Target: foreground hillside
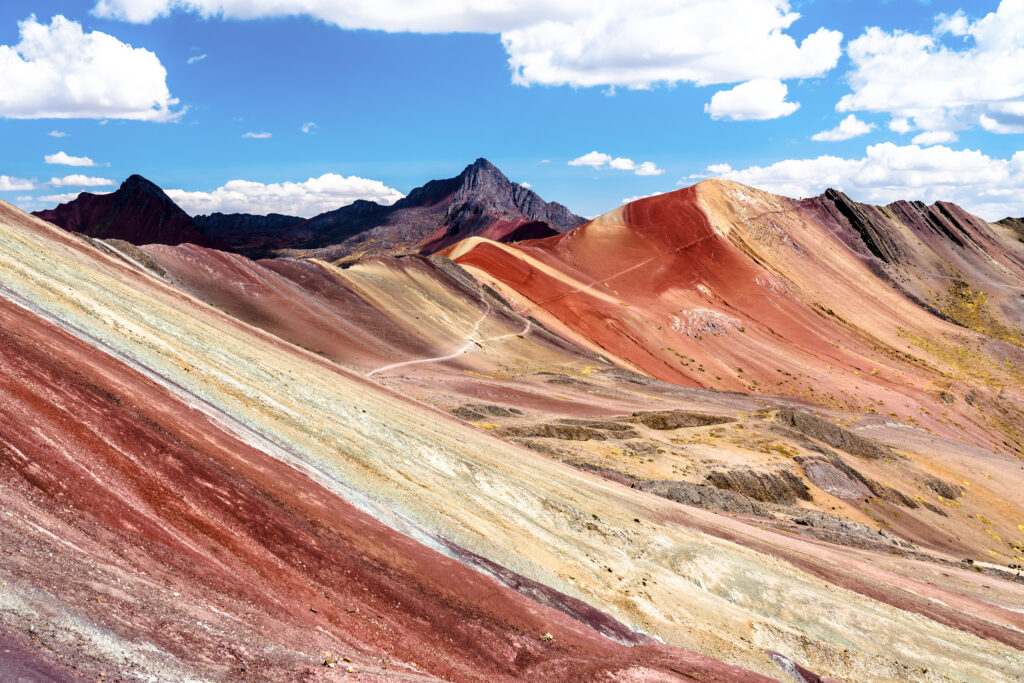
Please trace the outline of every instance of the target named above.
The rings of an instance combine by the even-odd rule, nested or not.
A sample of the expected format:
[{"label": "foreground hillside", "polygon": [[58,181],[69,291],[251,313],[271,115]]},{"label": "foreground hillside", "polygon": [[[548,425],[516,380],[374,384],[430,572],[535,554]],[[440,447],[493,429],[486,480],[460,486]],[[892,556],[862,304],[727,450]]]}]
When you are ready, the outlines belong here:
[{"label": "foreground hillside", "polygon": [[[563,235],[512,246],[478,238],[453,246],[446,257],[374,257],[344,268],[322,260],[256,260],[192,245],[173,247],[84,240],[4,205],[0,219],[4,408],[0,431],[0,534],[5,538],[0,613],[18,666],[80,675],[292,679],[343,676],[480,680],[747,680],[820,675],[846,680],[1015,680],[1022,668],[1024,588],[1015,569],[1023,549],[1020,443],[1013,426],[1020,392],[1014,343],[934,314],[798,204],[738,186],[716,183],[631,205]],[[964,361],[956,349],[978,355],[984,365]]]}]

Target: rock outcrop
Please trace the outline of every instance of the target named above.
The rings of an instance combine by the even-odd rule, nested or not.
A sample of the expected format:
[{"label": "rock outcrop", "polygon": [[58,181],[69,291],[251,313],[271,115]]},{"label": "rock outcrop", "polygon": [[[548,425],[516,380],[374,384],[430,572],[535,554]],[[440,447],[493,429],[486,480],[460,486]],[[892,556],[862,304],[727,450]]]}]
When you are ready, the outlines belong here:
[{"label": "rock outcrop", "polygon": [[849,453],[870,459],[876,459],[892,456],[892,451],[888,447],[873,440],[858,435],[826,419],[805,412],[790,410],[782,410],[777,413],[777,420],[784,425],[791,427],[802,434]]}]

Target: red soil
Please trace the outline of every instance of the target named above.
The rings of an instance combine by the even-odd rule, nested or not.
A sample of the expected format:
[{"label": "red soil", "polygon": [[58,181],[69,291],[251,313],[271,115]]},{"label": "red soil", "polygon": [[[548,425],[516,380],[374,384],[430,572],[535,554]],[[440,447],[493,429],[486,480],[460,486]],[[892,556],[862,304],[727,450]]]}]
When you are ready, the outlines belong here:
[{"label": "red soil", "polygon": [[[830,341],[847,335],[795,298],[760,285],[773,277],[726,237],[715,232],[696,200],[696,189],[688,189],[636,202],[624,207],[624,227],[610,229],[593,222],[569,233],[516,245],[521,252],[623,303],[613,303],[545,273],[494,245],[483,243],[455,260],[462,265],[476,267],[515,289],[584,338],[658,378],[680,384],[742,390],[749,379],[776,380],[774,368],[793,366],[793,354],[812,357],[822,364],[855,364],[855,357],[830,345]],[[733,321],[709,354],[702,339],[672,331],[673,317],[684,322],[687,310],[719,310]],[[697,358],[706,368],[704,376],[682,366],[674,351]],[[715,332],[694,333],[711,340]],[[735,368],[743,367],[743,377],[738,377]]]},{"label": "red soil", "polygon": [[[326,654],[350,656],[361,672],[413,671],[460,680],[593,680],[604,675],[652,680],[766,680],[701,655],[661,645],[625,646],[389,529],[293,469],[240,441],[198,410],[130,368],[19,307],[0,298],[0,481],[7,514],[0,517],[0,575],[11,585],[29,587],[40,608],[37,623],[46,623],[42,638],[58,643],[67,618],[99,627],[122,642],[127,659],[134,643],[150,643],[177,667],[209,677],[236,679],[244,676],[288,680],[320,671]],[[48,659],[76,662],[86,673],[109,672],[100,653],[84,646],[73,652],[47,653]],[[553,642],[538,637],[550,631]]]}]

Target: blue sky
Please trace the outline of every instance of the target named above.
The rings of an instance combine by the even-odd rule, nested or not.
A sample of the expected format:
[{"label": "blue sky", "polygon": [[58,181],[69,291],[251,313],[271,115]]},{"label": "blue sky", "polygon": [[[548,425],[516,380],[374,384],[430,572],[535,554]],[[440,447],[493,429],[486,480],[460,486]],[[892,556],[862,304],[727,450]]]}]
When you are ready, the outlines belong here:
[{"label": "blue sky", "polygon": [[[542,196],[589,216],[614,208],[627,198],[668,191],[715,174],[794,196],[816,193],[833,184],[864,201],[885,202],[898,198],[958,201],[990,220],[1024,211],[1024,2],[855,0],[694,2],[685,10],[662,0],[511,2],[507,17],[477,12],[480,3],[446,0],[426,4],[395,0],[362,4],[335,0],[192,0],[13,0],[0,6],[0,198],[34,211],[84,189],[108,191],[130,173],[141,173],[168,190],[188,211],[240,210],[312,213],[362,197],[389,201],[432,178],[453,176],[479,155],[489,158],[513,180],[528,183]],[[854,116],[830,141],[811,139]],[[46,162],[80,158],[79,166]],[[279,14],[293,3],[295,15]]]}]

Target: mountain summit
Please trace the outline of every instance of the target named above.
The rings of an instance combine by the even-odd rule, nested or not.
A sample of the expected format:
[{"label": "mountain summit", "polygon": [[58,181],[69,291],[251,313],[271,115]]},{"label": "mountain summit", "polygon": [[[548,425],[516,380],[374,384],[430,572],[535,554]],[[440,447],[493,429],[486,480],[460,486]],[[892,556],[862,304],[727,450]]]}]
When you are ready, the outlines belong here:
[{"label": "mountain summit", "polygon": [[224,225],[229,221],[235,226],[243,222],[240,216],[201,216],[196,219],[207,233],[225,240],[232,249],[253,255],[267,256],[276,253],[288,253],[293,256],[314,255],[321,258],[338,259],[377,253],[433,253],[470,236],[482,236],[498,241],[515,241],[549,236],[569,230],[587,222],[559,203],[545,201],[530,189],[511,181],[488,160],[481,158],[468,166],[456,177],[431,181],[411,191],[408,196],[389,206],[363,200],[319,215],[283,230],[279,223],[269,223],[263,231],[256,220],[250,221],[254,231],[231,230]]},{"label": "mountain summit", "polygon": [[34,215],[73,232],[79,232],[95,238],[124,240],[136,244],[169,244],[193,243],[205,246],[213,246],[212,241],[205,236],[188,214],[173,202],[160,187],[140,175],[132,175],[123,182],[117,191],[107,194],[82,193],[75,199],[49,210],[35,212]]}]

